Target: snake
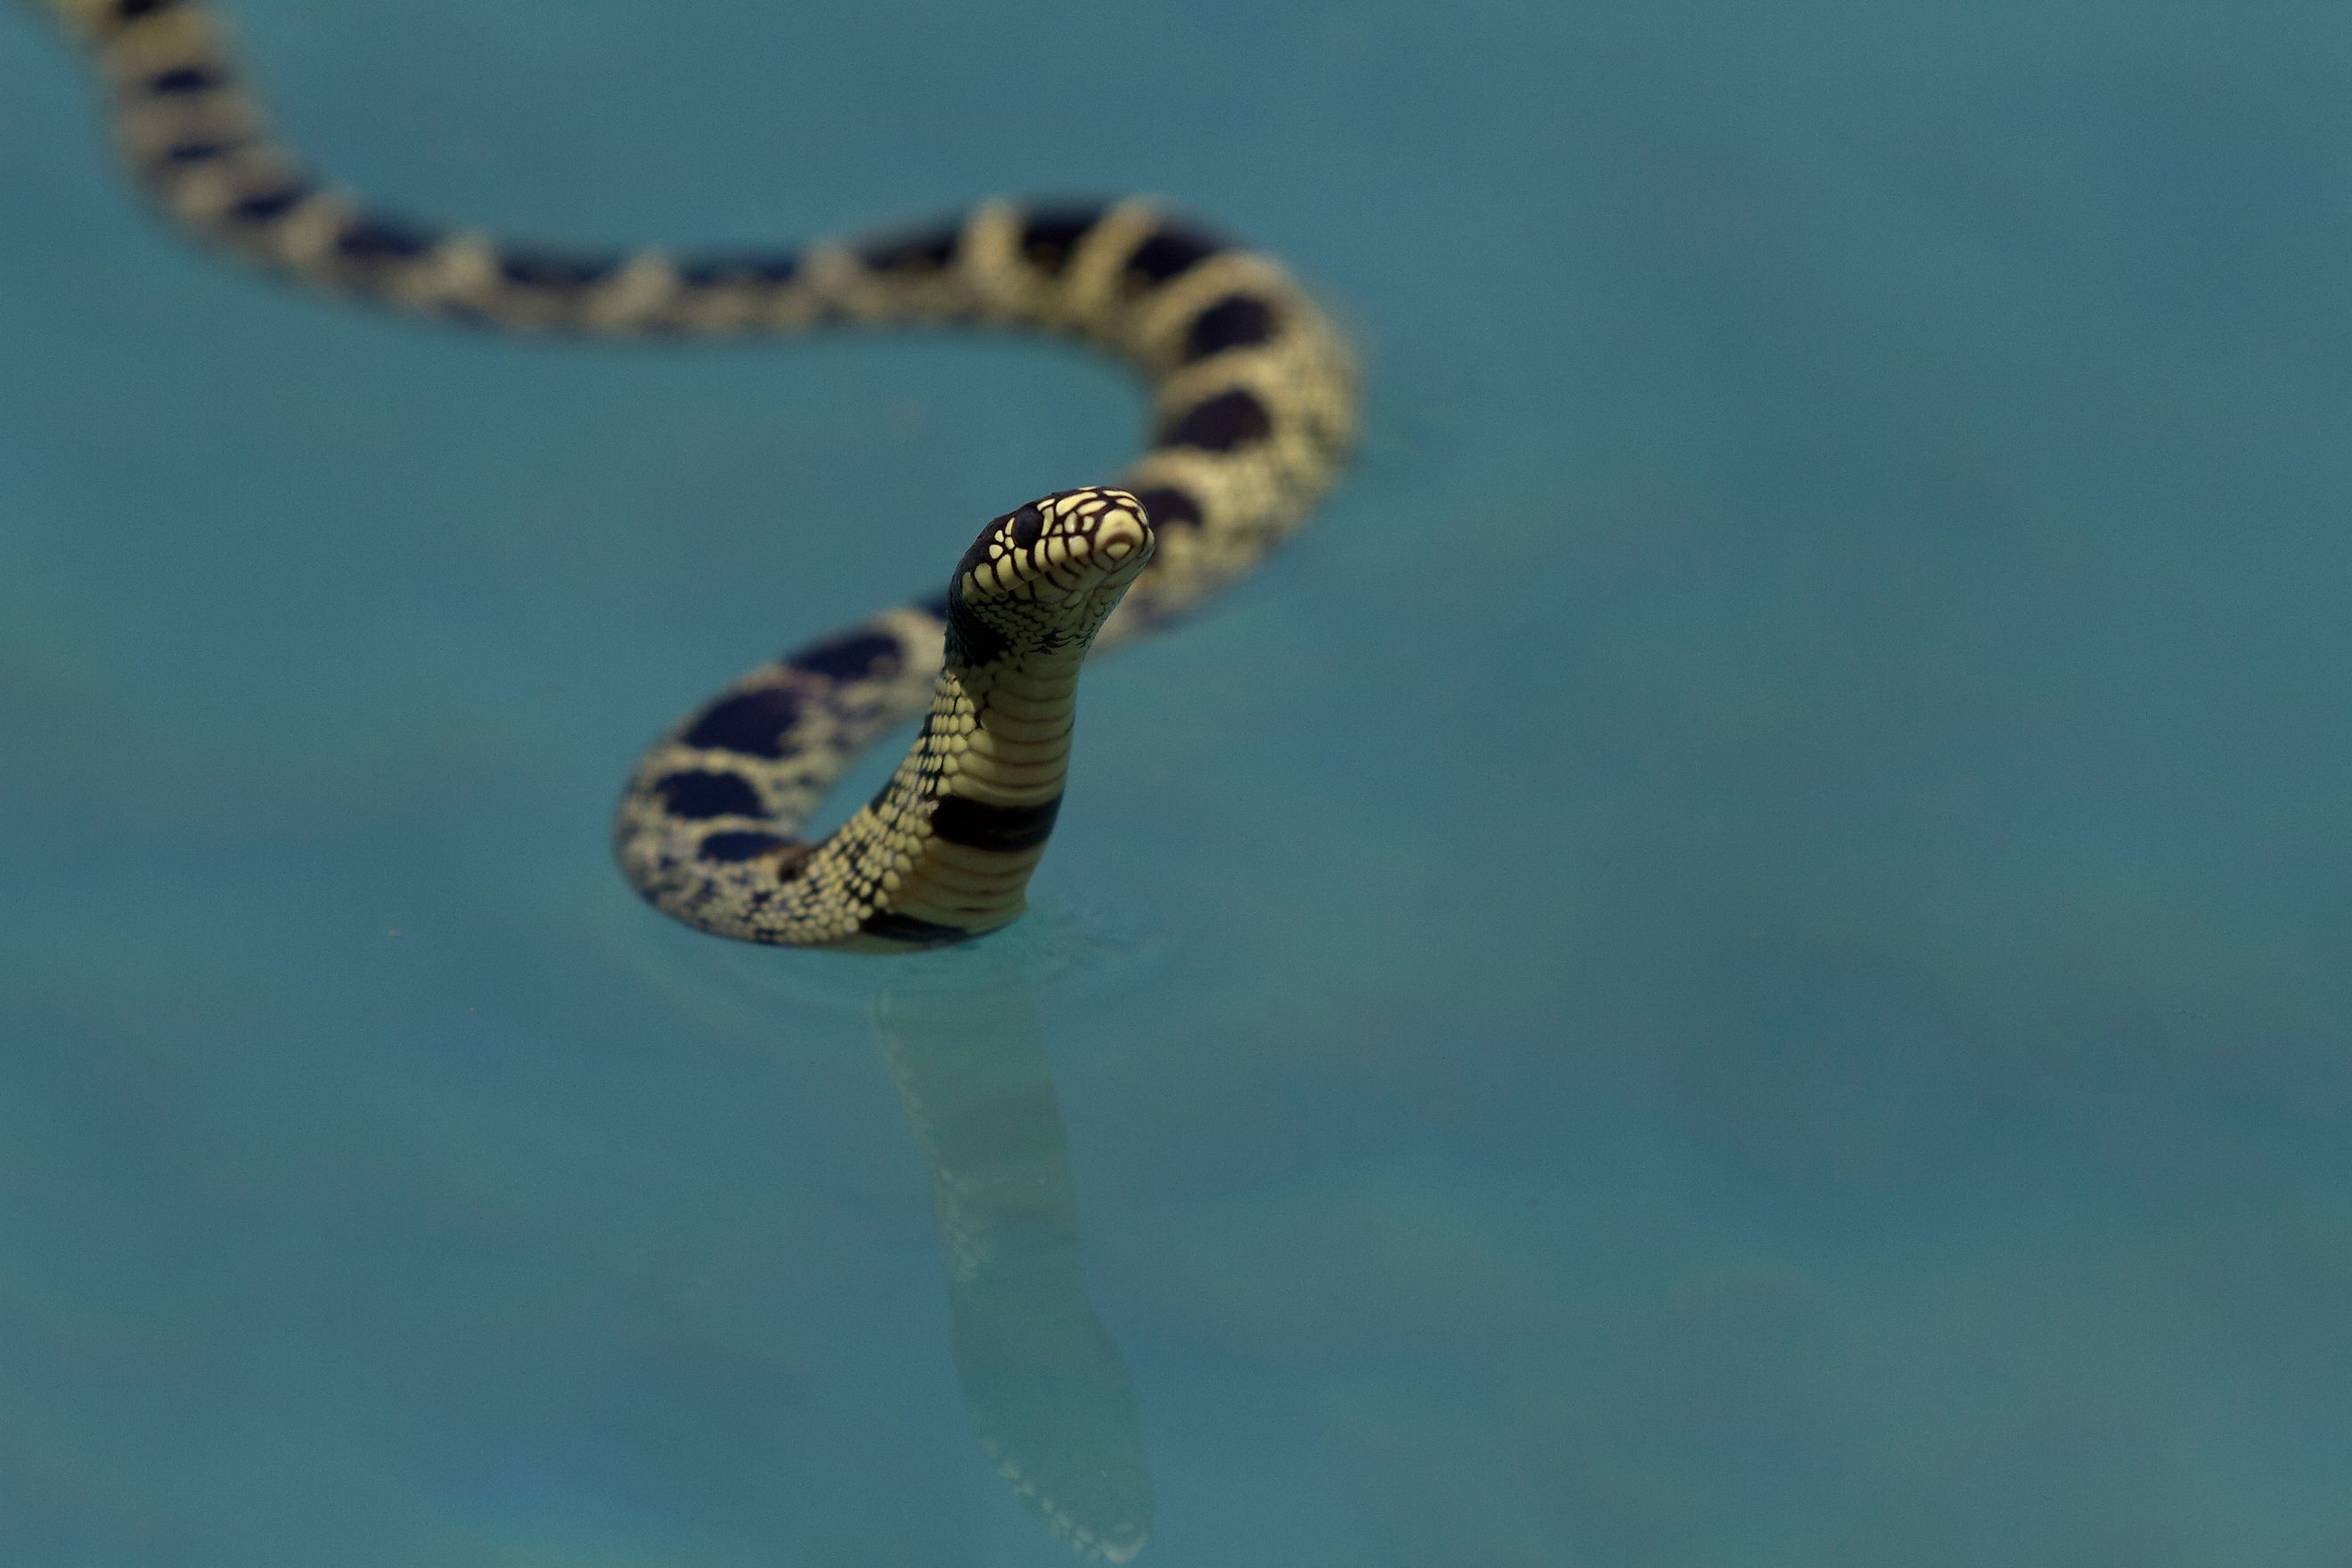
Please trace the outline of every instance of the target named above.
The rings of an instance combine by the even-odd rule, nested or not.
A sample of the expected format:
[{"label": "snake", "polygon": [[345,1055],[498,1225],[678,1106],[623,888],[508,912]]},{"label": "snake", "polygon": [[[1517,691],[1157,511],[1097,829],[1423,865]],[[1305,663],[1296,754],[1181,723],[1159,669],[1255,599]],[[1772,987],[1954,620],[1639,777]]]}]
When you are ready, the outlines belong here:
[{"label": "snake", "polygon": [[[1090,653],[1162,628],[1248,574],[1314,510],[1345,468],[1360,418],[1355,353],[1333,318],[1284,265],[1149,198],[981,201],[950,217],[783,249],[616,249],[512,241],[389,212],[313,172],[274,136],[218,15],[199,0],[32,0],[85,45],[110,95],[111,132],[134,184],[170,224],[209,247],[290,282],[407,315],[515,333],[602,339],[704,339],[914,327],[993,329],[1076,340],[1132,367],[1150,399],[1146,449],[1108,483],[1060,489],[990,520],[954,565],[946,586],[751,668],[688,714],[646,752],[623,791],[612,838],[623,874],[651,906],[701,931],[753,942],[900,953],[967,942],[1017,920],[1063,803],[1080,668]],[[889,731],[919,716],[919,731],[886,784],[829,834],[803,836],[831,790]]]}]

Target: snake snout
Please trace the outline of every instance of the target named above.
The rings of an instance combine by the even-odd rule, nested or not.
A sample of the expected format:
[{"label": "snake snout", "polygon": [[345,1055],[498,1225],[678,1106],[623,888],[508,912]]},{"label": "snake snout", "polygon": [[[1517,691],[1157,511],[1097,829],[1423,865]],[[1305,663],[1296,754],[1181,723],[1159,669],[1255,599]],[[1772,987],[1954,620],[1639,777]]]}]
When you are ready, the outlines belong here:
[{"label": "snake snout", "polygon": [[1097,523],[1093,535],[1094,552],[1102,561],[1116,565],[1140,552],[1148,552],[1153,542],[1149,525],[1139,513],[1121,508],[1108,513]]}]

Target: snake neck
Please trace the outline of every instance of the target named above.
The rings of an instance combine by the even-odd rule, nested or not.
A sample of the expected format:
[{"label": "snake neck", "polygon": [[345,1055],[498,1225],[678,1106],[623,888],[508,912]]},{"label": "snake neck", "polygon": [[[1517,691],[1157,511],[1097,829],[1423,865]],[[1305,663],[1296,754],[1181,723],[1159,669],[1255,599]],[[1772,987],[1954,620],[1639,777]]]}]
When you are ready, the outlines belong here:
[{"label": "snake neck", "polygon": [[981,668],[950,666],[944,669],[934,699],[933,725],[945,721],[961,739],[959,768],[944,779],[946,796],[1007,810],[1036,811],[1059,800],[1067,768],[1082,650],[1035,653]]},{"label": "snake neck", "polygon": [[881,949],[959,942],[1000,928],[1024,912],[1026,887],[1045,851],[1065,791],[1083,646],[1007,657],[980,666],[951,658],[938,679],[929,717],[885,789],[811,855],[806,874],[820,884],[845,879],[872,885],[879,892],[858,936],[843,946]]}]

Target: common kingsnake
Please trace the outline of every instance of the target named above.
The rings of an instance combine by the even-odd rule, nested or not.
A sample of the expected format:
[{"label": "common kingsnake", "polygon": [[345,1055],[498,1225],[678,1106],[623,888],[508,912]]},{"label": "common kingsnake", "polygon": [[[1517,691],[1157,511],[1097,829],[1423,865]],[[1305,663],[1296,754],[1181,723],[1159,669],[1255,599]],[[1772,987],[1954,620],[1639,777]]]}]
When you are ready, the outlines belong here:
[{"label": "common kingsnake", "polygon": [[[1067,205],[988,201],[945,223],[871,240],[819,243],[795,253],[648,250],[606,255],[519,245],[395,217],[316,177],[273,139],[210,9],[194,0],[34,0],[87,42],[112,94],[112,124],[133,176],[155,205],[180,227],[275,275],[413,314],[515,331],[602,337],[707,337],[910,324],[957,324],[1074,335],[1131,363],[1151,389],[1150,445],[1113,486],[1052,494],[992,521],[957,565],[949,589],[749,671],[660,740],[638,764],[616,814],[616,854],[632,884],[658,909],[703,930],[754,942],[901,951],[961,942],[1016,919],[1062,799],[1078,668],[1087,652],[1157,627],[1244,574],[1299,521],[1334,479],[1352,439],[1357,409],[1350,354],[1328,318],[1279,264],[1135,199]],[[886,730],[919,713],[923,729],[887,786],[833,833],[811,844],[795,837],[830,788]]]}]

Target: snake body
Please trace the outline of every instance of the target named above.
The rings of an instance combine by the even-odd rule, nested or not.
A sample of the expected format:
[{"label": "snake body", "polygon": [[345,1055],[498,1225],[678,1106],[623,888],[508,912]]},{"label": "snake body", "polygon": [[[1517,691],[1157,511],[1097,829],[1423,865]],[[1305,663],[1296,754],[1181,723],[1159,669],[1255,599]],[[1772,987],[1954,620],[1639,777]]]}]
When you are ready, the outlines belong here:
[{"label": "snake body", "polygon": [[[313,174],[272,136],[213,14],[196,0],[34,0],[88,44],[110,90],[116,139],[139,186],[182,229],[275,275],[407,313],[513,331],[604,337],[711,337],[921,324],[1016,329],[1079,338],[1130,363],[1150,385],[1153,410],[1148,448],[1112,486],[1057,492],[992,521],[958,564],[946,593],[896,608],[743,675],[659,740],[634,772],[616,815],[616,855],[630,881],[656,908],[702,930],[754,942],[903,951],[965,941],[1014,920],[1061,804],[1078,668],[1087,652],[1160,626],[1242,576],[1299,522],[1334,479],[1354,436],[1352,358],[1340,333],[1282,265],[1138,199],[1074,205],[987,201],[947,221],[866,240],[819,243],[795,252],[583,252],[515,244],[395,217]],[[920,713],[924,726],[890,783],[835,831],[812,843],[798,837],[829,789],[886,730]]]}]

